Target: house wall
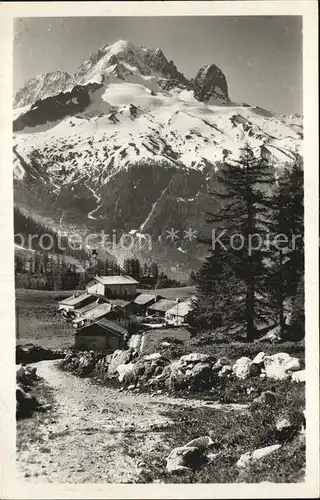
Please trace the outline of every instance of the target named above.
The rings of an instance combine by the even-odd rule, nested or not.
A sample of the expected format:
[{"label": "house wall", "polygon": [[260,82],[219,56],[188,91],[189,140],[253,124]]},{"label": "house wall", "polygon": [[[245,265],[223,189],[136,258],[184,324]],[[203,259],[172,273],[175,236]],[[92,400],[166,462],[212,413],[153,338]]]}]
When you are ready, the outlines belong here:
[{"label": "house wall", "polygon": [[89,282],[86,287],[88,293],[104,295],[104,285],[98,282],[97,282],[91,281],[93,282]]},{"label": "house wall", "polygon": [[107,347],[106,336],[94,335],[76,335],[75,338],[75,348],[81,350],[95,350],[99,351],[99,350],[103,351],[107,349]]},{"label": "house wall", "polygon": [[183,316],[178,315],[174,314],[166,314],[165,317],[168,322],[173,322],[177,325],[181,325],[181,324],[185,323],[186,320],[185,319],[187,315]]},{"label": "house wall", "polygon": [[136,316],[133,312],[128,309],[115,308],[106,315],[106,318],[116,322],[122,326],[126,328],[127,328],[131,325],[137,322],[137,320]]},{"label": "house wall", "polygon": [[136,284],[113,284],[111,285],[105,285],[103,294],[108,297],[116,297],[120,298],[133,297],[136,295]]},{"label": "house wall", "polygon": [[126,298],[126,297],[130,298],[136,296],[136,283],[128,284],[120,284],[104,285],[98,282],[92,281],[87,284],[86,288],[89,294],[90,293],[103,295],[107,297],[120,298]]},{"label": "house wall", "polygon": [[111,351],[112,352],[123,347],[123,341],[122,337],[115,335],[103,328],[98,325],[92,325],[87,328],[84,332],[75,335],[75,348],[81,350]]}]

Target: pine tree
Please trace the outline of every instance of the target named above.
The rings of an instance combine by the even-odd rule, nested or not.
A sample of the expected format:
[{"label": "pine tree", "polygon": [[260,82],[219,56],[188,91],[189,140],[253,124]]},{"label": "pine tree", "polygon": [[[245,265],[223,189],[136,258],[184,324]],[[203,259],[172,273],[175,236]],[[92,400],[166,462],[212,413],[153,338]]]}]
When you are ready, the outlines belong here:
[{"label": "pine tree", "polygon": [[289,297],[293,298],[297,291],[299,283],[304,272],[304,244],[303,239],[304,231],[303,214],[304,216],[303,195],[303,178],[302,161],[299,157],[294,165],[286,168],[278,181],[278,185],[273,198],[273,250],[270,274],[270,286],[275,294],[279,321],[282,335],[285,331],[286,327],[284,313],[284,305],[285,299]]},{"label": "pine tree", "polygon": [[[219,322],[225,327],[239,333],[246,333],[247,340],[254,340],[259,324],[265,322],[270,312],[267,305],[268,299],[268,291],[265,286],[267,275],[265,261],[267,254],[264,244],[268,230],[268,220],[270,216],[271,203],[267,193],[268,186],[274,182],[274,175],[273,168],[268,165],[265,159],[259,156],[255,157],[252,150],[247,145],[242,151],[240,159],[233,164],[224,163],[218,173],[219,192],[214,193],[215,198],[220,198],[221,207],[216,214],[207,213],[207,220],[213,224],[216,231],[213,235],[212,244],[213,255],[206,262],[200,273],[198,281],[198,307],[201,308],[206,302],[211,303]],[[206,290],[206,282],[212,276],[210,291]]]}]

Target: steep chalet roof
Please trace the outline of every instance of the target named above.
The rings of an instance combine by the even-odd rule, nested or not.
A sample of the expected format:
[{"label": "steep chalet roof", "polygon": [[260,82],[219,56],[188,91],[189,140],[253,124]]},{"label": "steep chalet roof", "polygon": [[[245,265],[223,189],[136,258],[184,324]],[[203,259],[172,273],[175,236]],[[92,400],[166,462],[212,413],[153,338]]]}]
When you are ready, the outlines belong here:
[{"label": "steep chalet roof", "polygon": [[[73,295],[73,296],[67,298],[60,301],[59,304],[62,305],[74,306],[91,297],[92,296],[88,293],[83,293],[83,294],[76,296]],[[94,301],[94,298],[91,300]]]},{"label": "steep chalet roof", "polygon": [[127,329],[115,322],[110,320],[108,320],[105,318],[101,318],[101,319],[93,322],[78,329],[74,334],[74,335],[78,335],[85,334],[85,330],[90,328],[91,331],[94,326],[94,325],[98,325],[107,331],[108,331],[117,336],[122,337],[126,334],[128,333]]},{"label": "steep chalet roof", "polygon": [[166,311],[166,315],[168,315],[184,317],[190,312],[192,308],[192,304],[191,300],[185,300],[187,301],[176,303],[173,307]]},{"label": "steep chalet roof", "polygon": [[153,311],[157,312],[157,311],[161,312],[165,312],[171,308],[176,304],[176,301],[172,300],[162,299],[157,302],[149,307],[147,308],[151,311]]},{"label": "steep chalet roof", "polygon": [[136,297],[133,301],[134,304],[141,305],[145,305],[152,301],[156,300],[163,297],[157,296],[159,295],[155,296],[156,295],[149,293],[151,294],[141,294]]},{"label": "steep chalet roof", "polygon": [[135,279],[130,276],[122,275],[118,275],[120,276],[96,276],[92,278],[89,282],[93,280],[94,280],[104,285],[126,284],[137,284],[139,283]]},{"label": "steep chalet roof", "polygon": [[75,320],[72,322],[75,324],[81,323],[81,321],[86,320],[90,320],[94,321],[103,316],[109,312],[110,312],[111,308],[110,304],[106,303],[102,303],[104,304],[99,304],[85,313]]}]

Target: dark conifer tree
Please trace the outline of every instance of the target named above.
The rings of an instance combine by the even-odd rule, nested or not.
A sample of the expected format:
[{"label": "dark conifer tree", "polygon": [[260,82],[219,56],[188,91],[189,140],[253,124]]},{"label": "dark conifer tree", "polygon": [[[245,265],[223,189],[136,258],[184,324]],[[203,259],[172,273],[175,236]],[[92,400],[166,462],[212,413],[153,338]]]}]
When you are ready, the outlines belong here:
[{"label": "dark conifer tree", "polygon": [[[209,300],[217,316],[217,321],[230,330],[239,333],[246,333],[247,340],[253,340],[260,324],[265,322],[270,312],[267,305],[267,299],[268,291],[265,286],[267,277],[267,273],[265,261],[267,254],[265,244],[270,216],[271,205],[268,193],[268,185],[274,183],[274,170],[260,154],[257,158],[247,145],[242,151],[239,161],[231,163],[225,162],[221,167],[217,175],[220,191],[213,194],[220,199],[221,207],[217,213],[207,214],[207,220],[213,224],[214,230],[212,242],[212,255],[206,262],[199,275],[198,288],[202,294],[198,294],[198,307]],[[206,290],[208,278],[211,274],[210,293]]]}]

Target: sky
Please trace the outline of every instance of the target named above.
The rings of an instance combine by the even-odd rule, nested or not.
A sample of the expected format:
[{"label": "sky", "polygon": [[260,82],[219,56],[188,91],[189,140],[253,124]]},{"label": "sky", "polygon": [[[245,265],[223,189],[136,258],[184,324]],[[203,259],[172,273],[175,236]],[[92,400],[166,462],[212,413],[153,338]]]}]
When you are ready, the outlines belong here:
[{"label": "sky", "polygon": [[162,49],[168,60],[172,59],[180,71],[188,78],[195,77],[202,64],[216,64],[223,72],[227,79],[230,98],[238,102],[245,102],[278,112],[289,114],[297,113],[302,114],[302,18],[295,16],[259,16],[223,17],[219,16],[193,17],[125,17],[21,18],[15,20],[14,55],[13,68],[15,92],[31,78],[40,73],[61,70],[73,74],[84,59],[103,45],[112,43],[120,39],[129,41],[136,45]]}]

